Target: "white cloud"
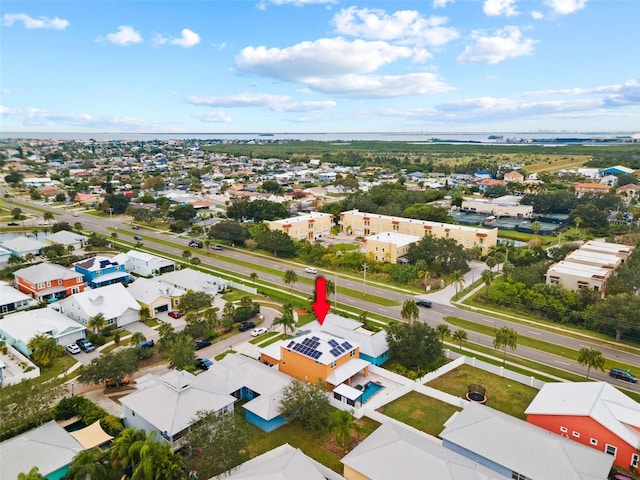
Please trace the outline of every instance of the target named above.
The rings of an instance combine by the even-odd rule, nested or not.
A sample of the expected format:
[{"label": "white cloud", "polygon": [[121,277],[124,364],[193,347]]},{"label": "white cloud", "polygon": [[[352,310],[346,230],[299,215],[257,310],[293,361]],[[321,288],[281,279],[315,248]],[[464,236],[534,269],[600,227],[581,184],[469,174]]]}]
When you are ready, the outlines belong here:
[{"label": "white cloud", "polygon": [[444,8],[449,3],[454,3],[455,0],[434,0],[433,3],[433,8],[435,9],[440,8]]},{"label": "white cloud", "polygon": [[421,95],[450,92],[453,88],[433,73],[415,73],[406,75],[364,76],[360,75],[348,75],[325,79],[317,78],[308,80],[307,83],[312,90],[323,93],[354,98],[390,98],[404,96]]},{"label": "white cloud", "polygon": [[333,4],[337,3],[337,0],[267,0],[260,3],[266,8],[266,4],[271,4],[279,6],[284,5],[292,5],[297,7],[301,7],[306,5],[315,4]]},{"label": "white cloud", "polygon": [[483,12],[488,16],[513,16],[519,13],[515,7],[516,0],[485,0],[483,7]]},{"label": "white cloud", "polygon": [[9,14],[4,14],[0,23],[3,26],[11,26],[16,22],[23,22],[25,28],[30,29],[46,29],[63,30],[69,25],[69,21],[57,17],[53,18],[49,18],[42,16],[38,18],[33,18],[25,13],[13,13]]},{"label": "white cloud", "polygon": [[0,94],[4,95],[8,95],[12,93],[10,89],[6,88],[2,88],[1,90],[0,88]]},{"label": "white cloud", "polygon": [[391,45],[385,42],[368,42],[360,40],[348,41],[341,38],[326,38],[313,41],[306,41],[287,48],[247,47],[242,50],[236,58],[236,66],[244,73],[255,74],[287,81],[304,82],[308,79],[371,72],[400,59],[410,58],[414,53],[410,48]]},{"label": "white cloud", "polygon": [[421,15],[418,11],[412,10],[397,11],[388,15],[384,10],[350,7],[337,12],[332,21],[338,34],[376,40],[397,41],[435,46],[443,45],[460,37],[456,29],[443,26],[448,22],[448,18],[444,17],[433,16],[428,18]]},{"label": "white cloud", "polygon": [[214,111],[216,112],[194,113],[192,116],[206,123],[228,123],[232,122],[232,117],[226,113],[222,111]]},{"label": "white cloud", "polygon": [[3,107],[0,111],[3,117],[16,121],[26,126],[52,126],[57,127],[61,125],[68,125],[76,127],[103,128],[116,128],[130,130],[157,129],[159,126],[140,119],[128,117],[103,117],[95,118],[88,114],[84,113],[67,113],[53,112],[31,107],[22,109],[14,109]]},{"label": "white cloud", "polygon": [[221,108],[263,107],[272,111],[285,112],[301,112],[316,111],[334,107],[337,103],[333,101],[315,101],[297,102],[293,101],[292,97],[285,95],[281,95],[250,93],[243,93],[233,95],[223,96],[205,97],[191,96],[186,98],[186,101],[194,105],[201,105]]},{"label": "white cloud", "polygon": [[546,90],[526,92],[522,95],[530,97],[533,96],[542,97],[564,95],[562,96],[573,95],[589,95],[603,93],[617,94],[621,92],[638,91],[640,88],[640,80],[634,79],[622,84],[606,85],[589,88],[574,88],[566,89]]},{"label": "white cloud", "polygon": [[109,43],[124,46],[133,43],[142,43],[142,37],[132,26],[124,25],[118,27],[118,32],[114,33],[107,34],[106,39]]},{"label": "white cloud", "polygon": [[550,7],[555,14],[564,15],[571,14],[575,12],[584,8],[587,4],[587,0],[546,0],[545,3],[548,7]]},{"label": "white cloud", "polygon": [[535,20],[540,20],[544,18],[544,14],[542,12],[534,10],[535,11],[531,11],[531,17]]},{"label": "white cloud", "polygon": [[200,36],[196,33],[189,29],[184,28],[181,32],[181,37],[176,39],[170,40],[169,42],[170,44],[180,46],[184,48],[190,48],[200,43]]},{"label": "white cloud", "polygon": [[508,59],[515,58],[525,55],[531,55],[533,52],[533,46],[536,42],[530,38],[522,38],[522,34],[519,28],[515,26],[508,26],[503,29],[498,30],[491,36],[485,36],[483,32],[477,31],[472,33],[475,43],[466,47],[463,53],[458,56],[457,60],[462,63],[471,62],[486,62],[490,64],[495,64]]}]

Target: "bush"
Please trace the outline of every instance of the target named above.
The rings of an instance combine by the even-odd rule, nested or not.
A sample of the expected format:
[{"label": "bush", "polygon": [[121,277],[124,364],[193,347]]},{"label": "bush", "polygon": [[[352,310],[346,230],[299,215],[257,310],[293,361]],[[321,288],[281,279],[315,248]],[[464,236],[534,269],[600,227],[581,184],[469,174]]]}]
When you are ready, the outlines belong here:
[{"label": "bush", "polygon": [[121,419],[110,414],[107,414],[106,416],[100,419],[100,424],[104,431],[110,435],[115,437],[123,431],[124,427]]},{"label": "bush", "polygon": [[103,335],[98,335],[92,332],[87,332],[87,337],[91,343],[93,343],[96,347],[104,345],[106,343],[106,339]]}]

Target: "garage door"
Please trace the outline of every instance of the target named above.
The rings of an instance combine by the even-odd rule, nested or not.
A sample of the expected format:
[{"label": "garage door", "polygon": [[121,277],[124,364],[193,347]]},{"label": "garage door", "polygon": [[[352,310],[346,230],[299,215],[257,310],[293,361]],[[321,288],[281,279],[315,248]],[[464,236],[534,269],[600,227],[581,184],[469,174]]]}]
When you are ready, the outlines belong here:
[{"label": "garage door", "polygon": [[154,313],[158,313],[168,311],[169,309],[169,305],[167,304],[154,308]]}]

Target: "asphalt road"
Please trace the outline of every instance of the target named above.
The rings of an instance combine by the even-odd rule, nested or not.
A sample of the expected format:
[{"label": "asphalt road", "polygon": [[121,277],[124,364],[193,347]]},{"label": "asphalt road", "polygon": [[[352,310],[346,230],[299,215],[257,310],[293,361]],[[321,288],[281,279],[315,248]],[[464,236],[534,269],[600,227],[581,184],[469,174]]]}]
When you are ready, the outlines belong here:
[{"label": "asphalt road", "polygon": [[[623,363],[640,367],[640,354],[622,351],[610,346],[592,342],[588,338],[578,339],[563,335],[560,329],[557,333],[468,311],[450,304],[448,300],[440,295],[424,296],[433,300],[433,309],[421,309],[420,320],[434,327],[443,321],[443,317],[453,316],[494,327],[507,326],[516,330],[519,335],[536,338],[543,341],[574,350],[578,350],[584,347],[593,347],[601,351],[606,358]],[[279,270],[283,269],[282,262],[268,257],[256,257],[237,249],[225,248],[215,260],[199,254],[199,249],[187,247],[187,240],[176,238],[176,242],[184,242],[184,246],[179,248],[157,245],[164,251],[179,256],[188,248],[205,265],[224,270],[231,274],[251,275],[253,269],[225,261],[226,257]],[[130,233],[119,237],[133,240],[132,235],[138,234],[144,236],[143,244],[153,246],[153,238],[167,240],[167,235],[146,230],[132,230],[120,217],[110,218],[102,218],[84,214],[75,217],[71,212],[60,209],[49,208],[56,216],[54,222],[67,221],[72,225],[76,222],[81,222],[84,229],[110,235],[113,231]],[[580,375],[585,375],[586,369],[575,361],[518,345],[517,351],[508,353],[530,360]],[[338,286],[362,291],[369,294],[397,301],[400,305],[408,298],[416,298],[368,282],[365,287],[362,281],[339,276],[335,277],[332,272],[325,271],[326,277],[336,282]],[[349,306],[399,319],[401,306],[389,307],[343,295],[338,295],[339,306]],[[605,381],[640,393],[640,384],[633,384],[609,377],[606,372],[592,371],[589,378]],[[469,341],[492,348],[493,337],[468,331]],[[281,277],[260,272],[258,281],[282,286]],[[304,292],[308,298],[313,294],[313,286],[299,282],[294,285],[294,290]],[[299,268],[293,268],[300,277],[314,279],[315,275],[304,272],[305,266],[300,264]],[[13,201],[24,210],[29,210],[29,203]],[[47,208],[39,204],[38,208]]]}]

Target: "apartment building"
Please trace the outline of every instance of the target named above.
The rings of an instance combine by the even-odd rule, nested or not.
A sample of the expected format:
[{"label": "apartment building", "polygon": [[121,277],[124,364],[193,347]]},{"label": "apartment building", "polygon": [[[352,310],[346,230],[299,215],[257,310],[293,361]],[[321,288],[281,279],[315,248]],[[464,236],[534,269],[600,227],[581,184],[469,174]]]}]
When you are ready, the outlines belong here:
[{"label": "apartment building", "polygon": [[364,239],[364,249],[368,257],[380,262],[396,264],[403,256],[407,254],[409,247],[419,241],[420,237],[413,235],[409,235],[396,232],[384,232],[378,234],[369,236]]},{"label": "apartment building", "polygon": [[575,196],[579,198],[586,194],[592,194],[590,193],[601,194],[605,194],[609,192],[610,188],[608,185],[600,183],[581,183],[577,182],[572,184],[575,192]]},{"label": "apartment building", "polygon": [[603,291],[606,282],[614,270],[600,267],[567,261],[561,261],[552,265],[548,270],[546,276],[546,282],[548,285],[559,284],[567,290],[576,290],[586,288],[598,291]]},{"label": "apartment building", "polygon": [[593,240],[591,240],[584,243],[580,248],[581,251],[591,251],[615,255],[622,259],[622,263],[628,259],[634,248],[633,246],[619,244],[608,242]]},{"label": "apartment building", "polygon": [[520,205],[518,197],[510,196],[497,198],[493,200],[481,199],[464,200],[461,206],[461,210],[465,212],[478,213],[492,215],[499,217],[526,218],[532,218],[533,214],[533,205]]},{"label": "apartment building", "polygon": [[265,222],[270,230],[278,230],[289,235],[293,240],[301,240],[305,239],[311,242],[329,235],[333,224],[334,215],[317,212],[312,212],[312,213],[280,220],[269,221]]},{"label": "apartment building", "polygon": [[439,238],[452,238],[465,249],[480,247],[484,255],[488,252],[489,248],[496,245],[498,234],[498,229],[491,229],[472,227],[413,219],[367,213],[356,209],[340,213],[340,223],[341,231],[346,233],[365,237],[385,232],[392,232],[415,236],[421,239],[426,235],[433,235]]}]

